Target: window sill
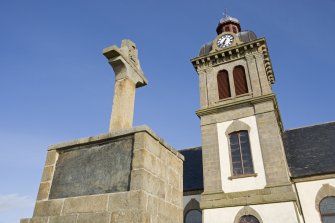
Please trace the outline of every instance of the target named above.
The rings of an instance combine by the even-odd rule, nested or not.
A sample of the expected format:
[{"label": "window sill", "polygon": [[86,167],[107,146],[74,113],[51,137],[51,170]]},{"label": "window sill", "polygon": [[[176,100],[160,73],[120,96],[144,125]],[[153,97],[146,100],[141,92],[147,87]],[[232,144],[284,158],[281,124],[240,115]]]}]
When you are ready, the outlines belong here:
[{"label": "window sill", "polygon": [[247,96],[251,96],[253,95],[249,92],[247,93],[246,93],[235,96],[235,98],[238,98]]},{"label": "window sill", "polygon": [[231,96],[226,98],[220,99],[217,101],[214,102],[217,103],[224,101],[228,101],[232,99],[233,99],[235,98]]},{"label": "window sill", "polygon": [[252,173],[254,174],[246,174],[231,176],[227,178],[230,180],[232,180],[240,178],[255,177],[257,177],[257,173]]},{"label": "window sill", "polygon": [[232,96],[231,96],[227,98],[220,99],[217,101],[215,101],[215,103],[219,103],[227,101],[236,100],[240,100],[238,99],[245,98],[253,95],[252,94],[252,93],[249,92],[244,94]]}]

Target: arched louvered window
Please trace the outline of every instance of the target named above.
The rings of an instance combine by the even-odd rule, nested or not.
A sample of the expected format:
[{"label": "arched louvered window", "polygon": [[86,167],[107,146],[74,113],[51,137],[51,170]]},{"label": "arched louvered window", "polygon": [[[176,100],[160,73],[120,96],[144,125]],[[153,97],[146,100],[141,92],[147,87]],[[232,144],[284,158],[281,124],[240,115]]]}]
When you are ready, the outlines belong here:
[{"label": "arched louvered window", "polygon": [[191,210],[187,212],[185,216],[185,223],[201,223],[202,221],[202,215],[201,211],[197,210]]},{"label": "arched louvered window", "polygon": [[219,95],[219,99],[222,99],[231,97],[230,89],[229,80],[228,72],[226,70],[222,70],[218,72],[217,77],[218,89]]},{"label": "arched louvered window", "polygon": [[233,73],[234,83],[236,96],[243,94],[248,93],[248,88],[246,78],[245,71],[244,67],[239,65],[234,68]]},{"label": "arched louvered window", "polygon": [[334,223],[335,221],[335,197],[331,196],[329,197],[325,197],[320,203],[320,212],[322,220],[322,223]]},{"label": "arched louvered window", "polygon": [[244,130],[235,132],[229,134],[230,149],[231,153],[232,169],[232,174],[235,176],[249,174],[253,174],[254,172],[252,157],[250,146],[249,137],[248,131]]},{"label": "arched louvered window", "polygon": [[259,223],[258,219],[252,215],[245,215],[241,217],[239,223]]}]

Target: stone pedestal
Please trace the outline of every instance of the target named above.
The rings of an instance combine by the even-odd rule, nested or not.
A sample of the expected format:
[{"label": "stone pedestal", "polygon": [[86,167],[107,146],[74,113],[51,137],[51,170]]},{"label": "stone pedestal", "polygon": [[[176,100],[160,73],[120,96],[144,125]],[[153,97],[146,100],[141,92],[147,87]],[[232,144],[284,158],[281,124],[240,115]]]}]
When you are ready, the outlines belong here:
[{"label": "stone pedestal", "polygon": [[124,130],[56,145],[49,148],[33,216],[29,219],[22,219],[21,223],[112,223],[183,223],[183,208],[182,204],[183,188],[182,174],[183,170],[183,156],[168,145],[146,126],[141,126]]}]

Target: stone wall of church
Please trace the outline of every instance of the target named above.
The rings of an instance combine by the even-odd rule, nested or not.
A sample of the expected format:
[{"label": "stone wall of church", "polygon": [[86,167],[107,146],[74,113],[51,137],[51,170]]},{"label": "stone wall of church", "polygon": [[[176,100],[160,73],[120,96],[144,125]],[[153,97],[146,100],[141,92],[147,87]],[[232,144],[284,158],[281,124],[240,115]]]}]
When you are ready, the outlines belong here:
[{"label": "stone wall of church", "polygon": [[[333,175],[332,178],[326,179],[320,179],[314,178],[306,179],[302,179],[302,181],[296,183],[296,186],[303,213],[305,219],[305,223],[322,223],[321,218],[320,211],[319,206],[320,208],[320,203],[324,198],[329,197],[335,197],[335,180]],[[320,176],[323,177],[325,176]]]},{"label": "stone wall of church", "polygon": [[267,222],[276,223],[301,223],[300,218],[295,211],[295,204],[292,202],[284,202],[282,203],[277,203],[257,205],[243,206],[229,207],[225,208],[207,209],[203,210],[203,219],[204,219],[203,223],[239,223],[240,218],[245,215],[252,215],[256,217],[260,223],[269,223]]}]

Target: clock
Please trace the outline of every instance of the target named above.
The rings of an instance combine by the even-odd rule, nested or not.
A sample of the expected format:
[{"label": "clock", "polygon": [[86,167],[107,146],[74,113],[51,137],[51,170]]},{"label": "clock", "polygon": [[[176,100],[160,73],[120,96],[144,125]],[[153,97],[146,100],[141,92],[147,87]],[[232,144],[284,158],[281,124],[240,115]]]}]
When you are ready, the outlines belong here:
[{"label": "clock", "polygon": [[234,39],[233,35],[229,34],[226,34],[222,36],[217,40],[217,46],[220,48],[224,48],[229,46],[233,43]]}]

